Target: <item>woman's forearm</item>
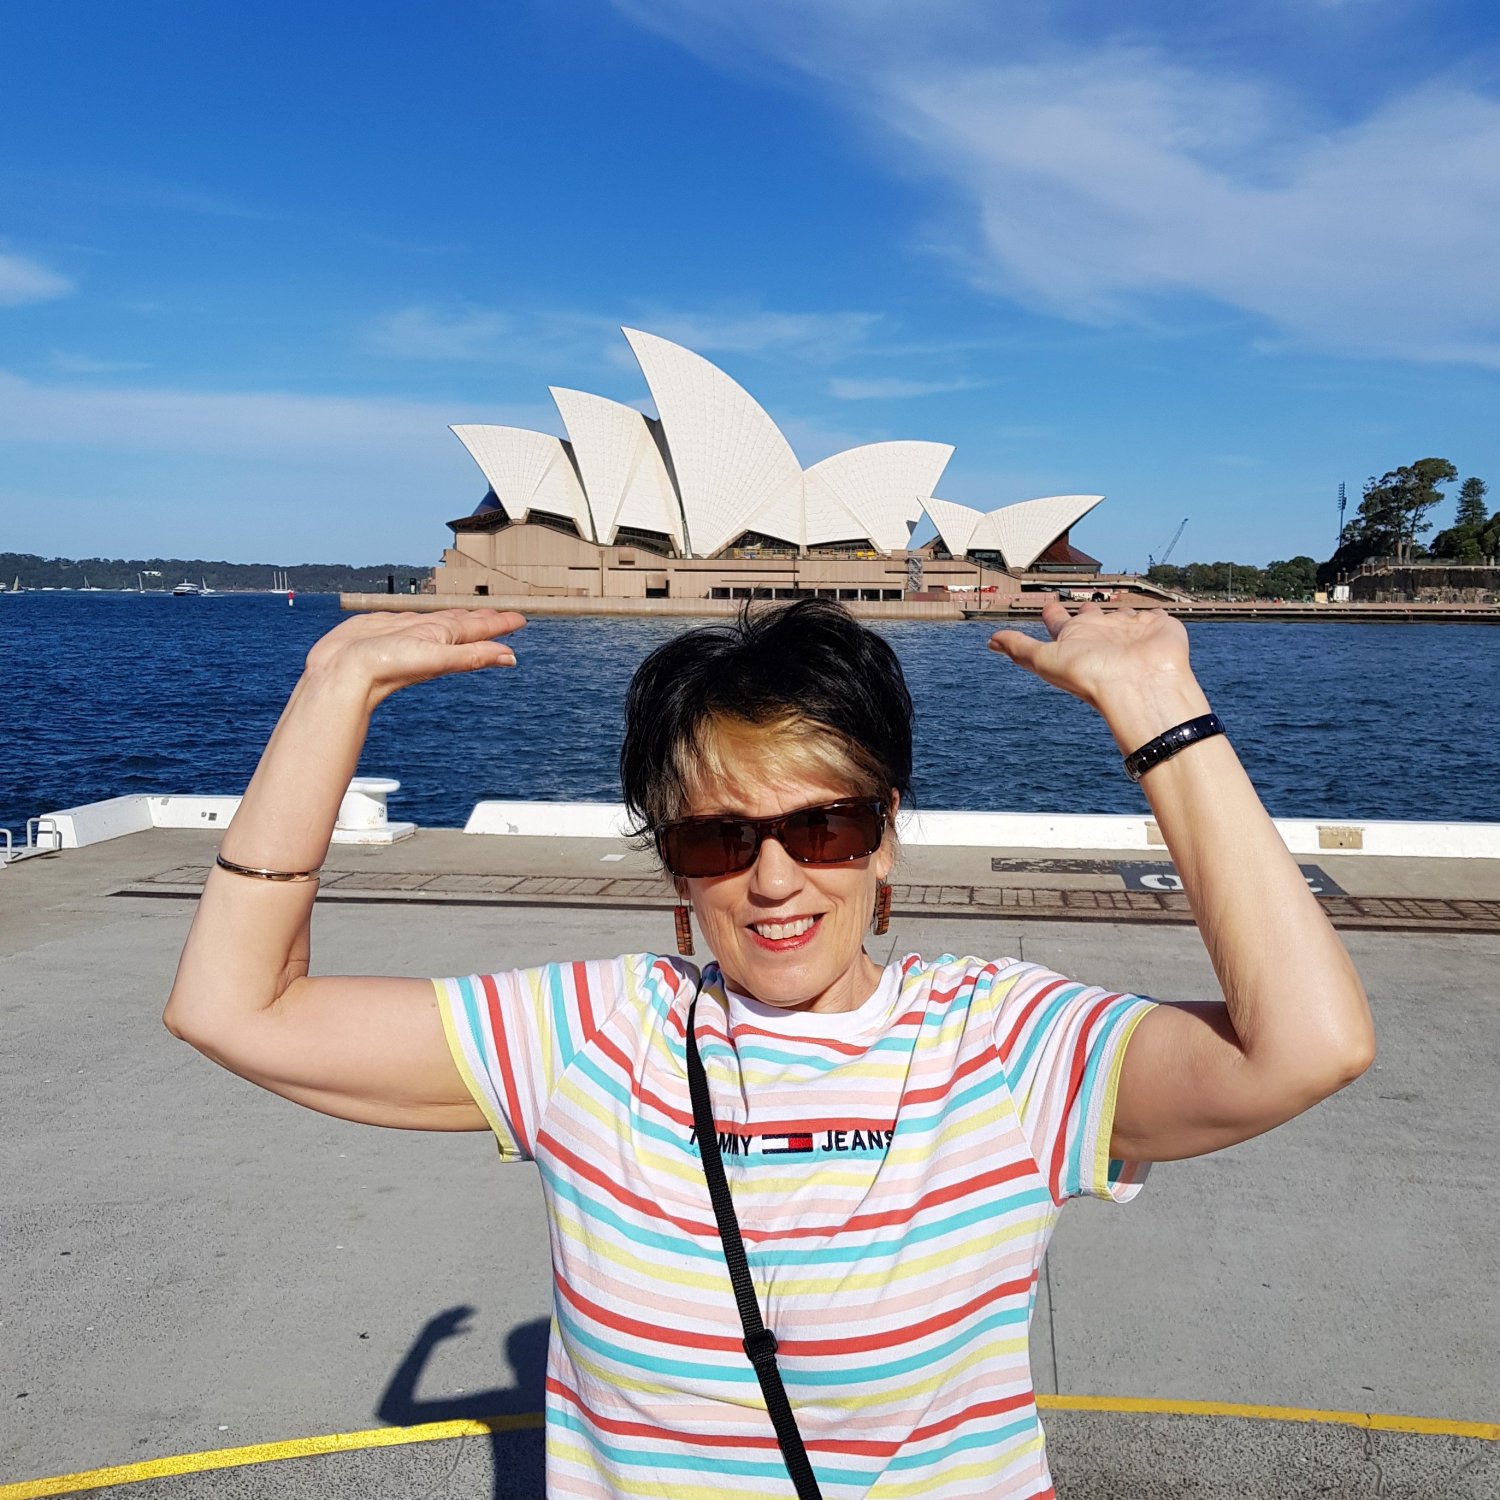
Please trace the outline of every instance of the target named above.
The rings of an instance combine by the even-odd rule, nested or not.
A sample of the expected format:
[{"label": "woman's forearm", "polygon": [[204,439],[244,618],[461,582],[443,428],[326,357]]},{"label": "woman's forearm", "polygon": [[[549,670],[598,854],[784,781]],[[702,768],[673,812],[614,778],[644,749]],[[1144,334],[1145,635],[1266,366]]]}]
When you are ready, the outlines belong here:
[{"label": "woman's forearm", "polygon": [[[368,686],[335,672],[310,670],[297,682],[220,847],[226,859],[255,868],[301,871],[318,867],[326,855],[340,802],[356,767],[368,728],[371,709]],[[317,884],[264,881],[212,868],[178,968],[164,1019],[180,1035],[206,1020],[218,1025],[271,1006],[293,980],[306,973],[309,956],[309,923]]]},{"label": "woman's forearm", "polygon": [[[1228,738],[1220,737],[1194,744],[1146,773],[1141,783],[1178,872],[1223,991],[1231,1023],[1247,1063],[1293,1090],[1335,1087],[1363,1071],[1373,1053],[1373,1030],[1364,990],[1348,954],[1265,811]],[[1099,705],[1123,754],[1131,752],[1169,727],[1209,712],[1207,699],[1192,676],[1168,675],[1124,685]]]}]

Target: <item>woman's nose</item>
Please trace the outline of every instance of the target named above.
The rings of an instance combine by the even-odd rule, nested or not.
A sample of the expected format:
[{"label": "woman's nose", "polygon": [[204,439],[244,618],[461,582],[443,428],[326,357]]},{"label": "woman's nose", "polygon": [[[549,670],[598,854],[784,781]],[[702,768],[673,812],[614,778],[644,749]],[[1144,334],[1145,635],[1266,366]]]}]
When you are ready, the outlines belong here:
[{"label": "woman's nose", "polygon": [[778,839],[768,835],[762,840],[752,872],[751,888],[759,893],[781,895],[799,887],[802,881],[801,867],[787,852]]}]

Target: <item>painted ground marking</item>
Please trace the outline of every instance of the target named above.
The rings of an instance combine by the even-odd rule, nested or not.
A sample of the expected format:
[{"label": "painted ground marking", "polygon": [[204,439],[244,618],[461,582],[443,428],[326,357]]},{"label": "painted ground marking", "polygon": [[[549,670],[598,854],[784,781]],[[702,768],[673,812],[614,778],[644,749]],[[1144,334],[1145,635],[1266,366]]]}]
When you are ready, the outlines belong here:
[{"label": "painted ground marking", "polygon": [[[543,1428],[543,1412],[357,1431],[200,1452],[15,1483],[0,1484],[0,1500],[36,1500],[173,1476],[322,1455]],[[1226,1403],[1101,1396],[1038,1395],[1040,1410],[1236,1418],[1249,1420],[1344,1425],[1370,1431],[1445,1436],[1500,1442],[1500,1422],[1461,1421],[1389,1414]]]}]

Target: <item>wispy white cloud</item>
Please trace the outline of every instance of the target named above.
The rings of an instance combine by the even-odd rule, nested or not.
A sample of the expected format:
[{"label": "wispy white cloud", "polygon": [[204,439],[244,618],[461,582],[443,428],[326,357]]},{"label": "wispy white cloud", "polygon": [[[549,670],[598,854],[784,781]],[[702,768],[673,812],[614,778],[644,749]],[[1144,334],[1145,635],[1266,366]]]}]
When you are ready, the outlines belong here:
[{"label": "wispy white cloud", "polygon": [[104,387],[81,383],[32,381],[0,371],[0,441],[175,454],[218,454],[227,459],[277,457],[367,467],[427,446],[460,451],[446,431],[447,425],[471,420],[553,428],[557,417],[548,404],[501,407],[486,403],[433,403],[393,398],[361,398],[268,391],[217,392],[166,387]]},{"label": "wispy white cloud", "polygon": [[792,354],[831,363],[865,344],[881,320],[880,314],[860,311],[821,313],[792,313],[770,310],[686,312],[650,307],[639,314],[646,328],[696,351],[749,355]]},{"label": "wispy white cloud", "polygon": [[888,400],[912,398],[976,388],[981,382],[965,379],[922,381],[896,377],[878,378],[836,378],[829,381],[828,389],[831,395],[842,400]]},{"label": "wispy white cloud", "polygon": [[444,307],[428,304],[413,306],[382,316],[366,328],[366,338],[381,351],[406,358],[502,358],[554,367],[560,359],[599,358],[634,369],[634,361],[620,332],[622,326],[640,326],[695,350],[714,354],[787,355],[829,363],[865,346],[882,319],[880,314],[854,310],[811,313],[759,308],[686,309],[650,303],[631,303],[610,313],[583,309],[498,309],[467,305]]},{"label": "wispy white cloud", "polygon": [[74,281],[30,257],[17,253],[0,250],[0,306],[20,306],[54,299],[68,295],[74,290]]},{"label": "wispy white cloud", "polygon": [[365,345],[392,357],[428,360],[492,360],[546,368],[554,379],[561,368],[604,364],[634,371],[636,364],[620,332],[621,326],[641,326],[704,354],[788,357],[825,365],[870,348],[870,337],[882,320],[879,314],[854,310],[812,313],[741,307],[694,310],[636,302],[611,314],[583,309],[503,309],[470,305],[442,306],[421,303],[380,316],[361,330]]},{"label": "wispy white cloud", "polygon": [[1264,66],[1258,74],[1213,62],[1186,63],[1151,42],[1083,44],[1047,27],[1047,7],[1020,7],[1013,25],[976,0],[950,0],[893,18],[886,0],[837,0],[816,10],[771,0],[616,0],[629,15],[727,67],[746,57],[807,84],[864,120],[888,159],[943,183],[952,207],[944,235],[970,279],[994,293],[1078,322],[1166,324],[1181,318],[1184,302],[1234,308],[1283,345],[1341,353],[1500,365],[1500,98],[1460,79],[1409,72],[1399,90],[1373,88],[1363,113],[1334,121]]},{"label": "wispy white cloud", "polygon": [[54,350],[48,362],[50,368],[58,373],[76,375],[103,375],[143,371],[151,367],[148,362],[133,360],[117,360],[98,358],[87,355]]},{"label": "wispy white cloud", "polygon": [[366,342],[378,352],[398,358],[424,360],[491,360],[504,356],[505,337],[512,325],[509,317],[495,310],[470,306],[446,309],[426,304],[403,308],[377,319],[366,331]]},{"label": "wispy white cloud", "polygon": [[1289,344],[1339,352],[1500,364],[1500,282],[1490,269],[1500,261],[1500,103],[1464,91],[1420,91],[1391,102],[1343,130],[1289,135],[1268,91],[1232,90],[1146,54],[1130,52],[1021,68],[973,70],[904,84],[889,117],[972,202],[976,280],[1031,304],[1085,321],[1151,320],[1165,295],[1205,298],[1262,318]]},{"label": "wispy white cloud", "polygon": [[77,181],[60,185],[81,198],[130,207],[210,217],[255,220],[267,220],[279,217],[277,213],[262,207],[249,204],[223,194],[143,175]]}]

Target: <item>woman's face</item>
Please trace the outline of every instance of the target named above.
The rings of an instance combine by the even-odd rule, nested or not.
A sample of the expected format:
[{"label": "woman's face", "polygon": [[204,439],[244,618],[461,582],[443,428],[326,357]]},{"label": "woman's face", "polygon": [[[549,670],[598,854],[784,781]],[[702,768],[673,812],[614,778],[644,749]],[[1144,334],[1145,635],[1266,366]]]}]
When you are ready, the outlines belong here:
[{"label": "woman's face", "polygon": [[[775,838],[765,838],[751,868],[734,874],[677,881],[692,905],[702,936],[732,988],[767,1004],[794,1010],[835,1011],[854,1009],[875,990],[881,971],[864,953],[863,940],[871,922],[877,880],[887,878],[895,858],[891,833],[876,853],[844,864],[809,865],[796,862]],[[726,814],[762,819],[863,794],[815,777],[782,777],[774,786],[703,788],[691,800],[686,816]],[[893,821],[898,794],[891,792],[890,810]]]}]

